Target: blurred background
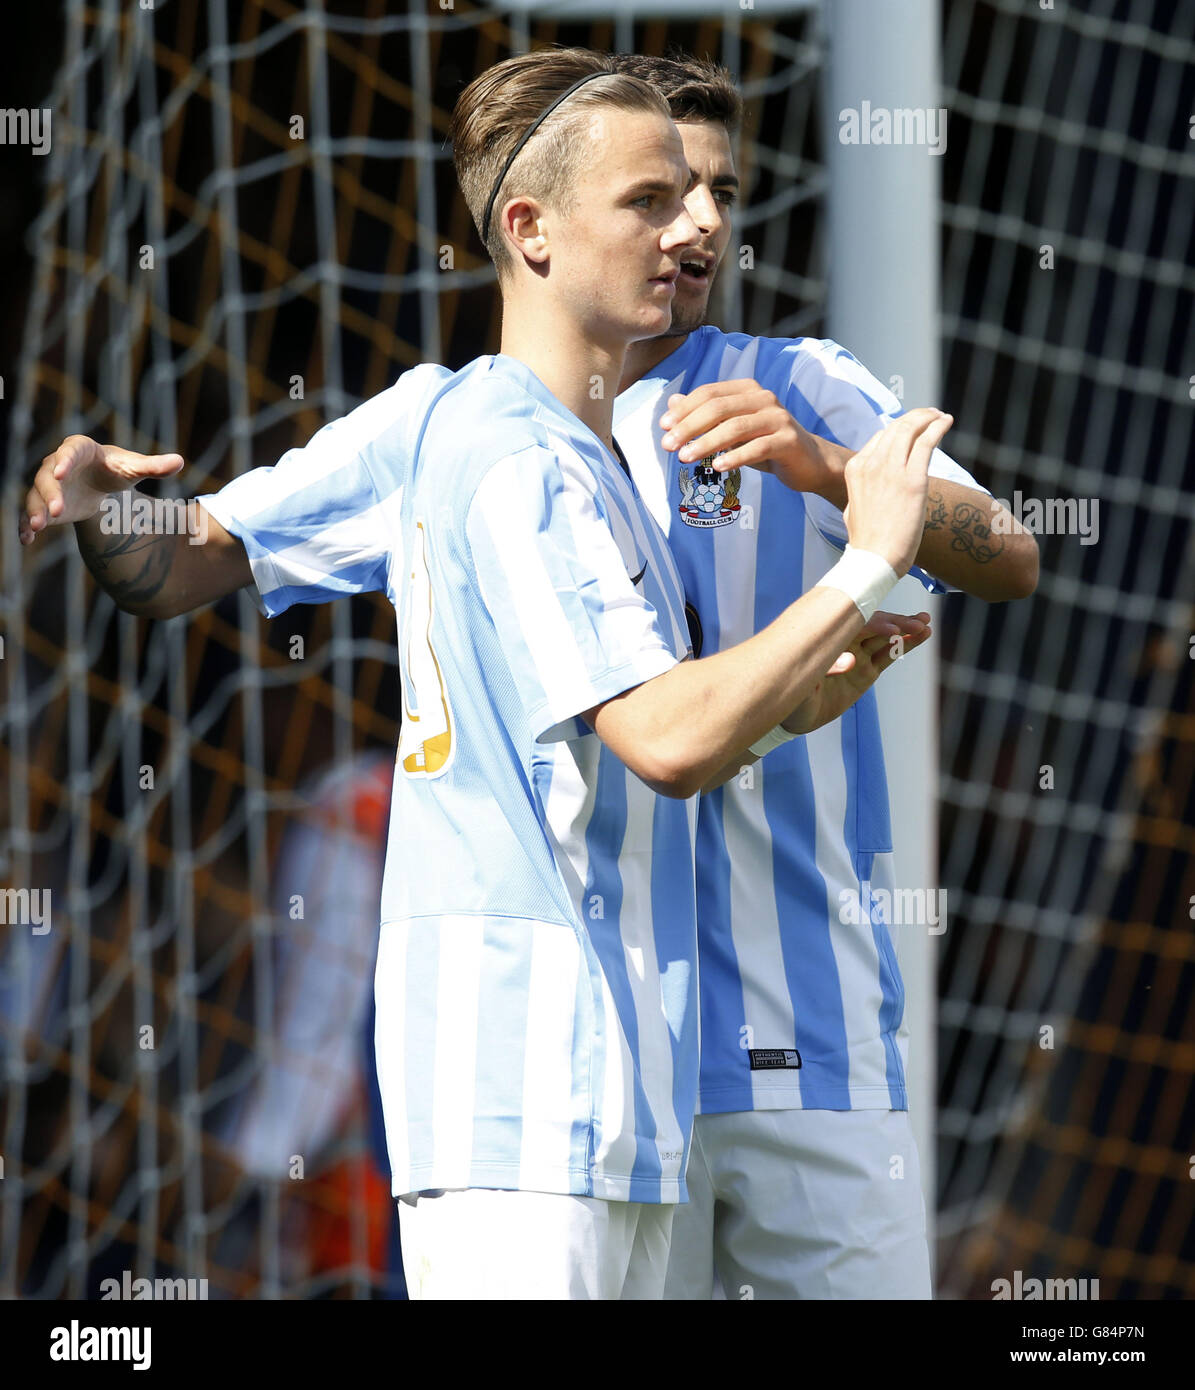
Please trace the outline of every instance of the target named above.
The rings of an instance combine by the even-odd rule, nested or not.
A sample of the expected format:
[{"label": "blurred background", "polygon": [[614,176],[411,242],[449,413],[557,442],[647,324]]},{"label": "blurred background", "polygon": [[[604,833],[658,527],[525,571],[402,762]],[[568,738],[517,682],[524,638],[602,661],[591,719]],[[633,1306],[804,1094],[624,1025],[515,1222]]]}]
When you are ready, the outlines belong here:
[{"label": "blurred background", "polygon": [[[736,235],[755,265],[726,271],[715,322],[757,334],[836,336],[827,307],[853,272],[833,231],[840,130],[830,97],[836,43],[868,44],[868,27],[805,3],[502,4],[260,0],[68,0],[5,12],[5,103],[52,111],[52,147],[43,157],[8,140],[3,156],[0,396],[4,465],[0,889],[52,890],[52,930],[0,924],[0,1297],[94,1297],[109,1276],[207,1278],[209,1297],[400,1297],[395,1222],[379,1140],[369,1037],[379,875],[399,706],[392,611],[379,595],[263,620],[243,594],[187,618],[149,624],[119,613],[89,579],[70,535],[54,532],[26,553],[15,543],[15,516],[37,462],[71,431],[187,457],[188,469],[163,495],[193,496],[279,455],[425,359],[457,366],[498,344],[493,277],[454,183],[445,132],[455,96],[478,71],[513,52],[554,42],[663,54],[673,45],[731,66],[747,97]],[[995,1278],[1099,1278],[1101,1298],[1195,1297],[1195,9],[1185,0],[910,0],[929,24],[949,139],[933,170],[931,318],[939,402],[956,416],[949,451],[998,497],[1098,501],[1098,539],[1040,533],[1042,582],[1032,601],[992,607],[955,595],[940,607],[936,860],[950,918],[913,1009],[934,1037],[936,1260],[941,1296],[989,1298]],[[897,294],[907,270],[878,218],[871,246]],[[887,381],[864,340],[843,342]]]}]

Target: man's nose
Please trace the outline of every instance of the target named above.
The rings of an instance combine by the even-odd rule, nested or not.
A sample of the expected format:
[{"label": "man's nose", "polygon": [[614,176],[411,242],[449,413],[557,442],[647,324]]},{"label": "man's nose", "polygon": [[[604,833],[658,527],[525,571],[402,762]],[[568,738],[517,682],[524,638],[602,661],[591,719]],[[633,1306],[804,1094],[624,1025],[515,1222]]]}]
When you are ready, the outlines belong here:
[{"label": "man's nose", "polygon": [[716,202],[708,189],[699,187],[694,189],[685,199],[686,210],[704,235],[710,235],[720,225],[720,213]]},{"label": "man's nose", "polygon": [[671,246],[676,247],[688,245],[697,245],[706,235],[685,206],[669,229],[668,241]]}]

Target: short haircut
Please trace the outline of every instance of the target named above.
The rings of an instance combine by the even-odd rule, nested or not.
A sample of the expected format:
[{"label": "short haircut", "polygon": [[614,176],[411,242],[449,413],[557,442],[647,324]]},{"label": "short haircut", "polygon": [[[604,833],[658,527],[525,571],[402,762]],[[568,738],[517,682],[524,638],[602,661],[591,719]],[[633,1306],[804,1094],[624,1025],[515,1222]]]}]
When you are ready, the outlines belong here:
[{"label": "short haircut", "polygon": [[549,116],[520,151],[498,191],[484,244],[500,275],[512,265],[499,225],[499,209],[518,191],[568,213],[571,192],[586,149],[588,120],[598,108],[669,115],[666,102],[653,87],[632,75],[616,71],[610,56],[579,48],[540,50],[508,59],[486,70],[460,94],[452,114],[451,137],[458,181],[480,235],[492,188],[508,156],[538,116],[574,83],[592,73],[607,73],[607,80],[588,82]]},{"label": "short haircut", "polygon": [[743,116],[743,99],[729,70],[711,61],[694,58],[678,51],[664,58],[637,54],[612,55],[613,66],[618,72],[639,78],[661,93],[667,102],[673,119],[678,122],[709,122],[723,125],[731,137],[738,132]]}]

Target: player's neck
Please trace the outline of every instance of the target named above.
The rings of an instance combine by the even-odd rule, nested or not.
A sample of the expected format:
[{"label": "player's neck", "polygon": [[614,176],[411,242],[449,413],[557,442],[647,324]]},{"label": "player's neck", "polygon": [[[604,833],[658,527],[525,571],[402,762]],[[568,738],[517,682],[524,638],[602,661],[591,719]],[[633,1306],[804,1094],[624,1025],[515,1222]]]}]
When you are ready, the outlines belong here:
[{"label": "player's neck", "polygon": [[503,315],[500,352],[519,361],[532,370],[547,389],[609,447],[612,436],[613,404],[623,372],[625,348],[595,345],[574,323],[525,313],[508,304]]},{"label": "player's neck", "polygon": [[675,352],[687,341],[688,333],[645,340],[631,344],[627,352],[619,389],[620,393],[639,380],[660,362]]}]

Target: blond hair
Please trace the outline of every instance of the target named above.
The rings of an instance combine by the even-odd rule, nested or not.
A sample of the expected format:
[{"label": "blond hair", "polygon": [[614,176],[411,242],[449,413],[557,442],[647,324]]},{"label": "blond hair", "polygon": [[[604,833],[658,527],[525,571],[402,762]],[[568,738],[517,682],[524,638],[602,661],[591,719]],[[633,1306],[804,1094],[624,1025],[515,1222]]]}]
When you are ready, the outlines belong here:
[{"label": "blond hair", "polygon": [[[610,58],[583,48],[541,50],[513,57],[486,70],[462,92],[454,108],[451,127],[454,165],[464,197],[488,252],[501,275],[512,263],[495,215],[483,233],[486,208],[492,197],[495,213],[518,191],[567,214],[576,176],[589,143],[585,138],[594,111],[601,108],[669,115],[667,104],[661,95],[639,79],[616,71]],[[576,82],[595,74],[604,74],[605,80],[588,82],[543,121],[516,157],[497,190],[494,186],[509,156],[539,117]]]}]

